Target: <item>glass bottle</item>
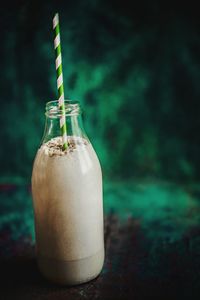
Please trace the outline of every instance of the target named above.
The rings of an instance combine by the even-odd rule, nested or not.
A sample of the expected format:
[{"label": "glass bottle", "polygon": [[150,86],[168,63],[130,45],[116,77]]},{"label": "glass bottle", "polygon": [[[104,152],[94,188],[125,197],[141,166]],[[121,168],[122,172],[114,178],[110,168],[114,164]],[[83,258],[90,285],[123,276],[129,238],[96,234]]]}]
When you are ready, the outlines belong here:
[{"label": "glass bottle", "polygon": [[34,162],[32,176],[32,190],[36,239],[36,252],[38,265],[40,270],[45,277],[56,283],[71,285],[83,283],[95,278],[100,272],[102,268],[104,259],[103,205],[102,192],[102,176],[100,164],[96,154],[84,130],[82,120],[79,102],[65,101],[66,122],[67,126],[68,148],[64,152],[62,149],[62,142],[59,123],[61,112],[58,108],[58,101],[52,101],[47,103],[46,108],[46,122],[45,129],[41,145],[38,151]]}]

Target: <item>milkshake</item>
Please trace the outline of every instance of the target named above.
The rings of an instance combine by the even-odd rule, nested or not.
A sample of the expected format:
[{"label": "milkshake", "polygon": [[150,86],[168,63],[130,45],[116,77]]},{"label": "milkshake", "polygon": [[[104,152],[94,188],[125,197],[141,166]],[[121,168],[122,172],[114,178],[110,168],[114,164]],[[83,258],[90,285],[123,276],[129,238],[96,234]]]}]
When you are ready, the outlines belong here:
[{"label": "milkshake", "polygon": [[103,266],[104,256],[103,212],[102,191],[102,176],[100,164],[96,154],[89,140],[82,136],[72,135],[68,137],[68,148],[64,152],[62,149],[62,140],[60,136],[56,136],[43,143],[37,153],[34,163],[32,177],[32,190],[35,221],[36,247],[38,265],[41,272],[49,279],[57,283],[73,285],[88,281],[96,277],[100,272]]}]

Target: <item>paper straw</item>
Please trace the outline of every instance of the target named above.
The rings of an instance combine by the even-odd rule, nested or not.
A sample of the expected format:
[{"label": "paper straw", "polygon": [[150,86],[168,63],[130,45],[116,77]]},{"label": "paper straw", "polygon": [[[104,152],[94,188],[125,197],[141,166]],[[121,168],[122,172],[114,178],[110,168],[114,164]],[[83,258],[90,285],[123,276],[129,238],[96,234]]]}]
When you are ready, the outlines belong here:
[{"label": "paper straw", "polygon": [[58,13],[56,13],[53,19],[53,28],[55,35],[54,42],[54,46],[56,57],[56,64],[57,82],[57,86],[59,99],[58,100],[59,110],[61,111],[60,122],[60,126],[62,138],[63,150],[67,149],[68,145],[67,144],[67,133],[66,118],[65,113],[64,94],[63,76],[62,67],[62,56],[61,51],[60,34],[59,17]]}]

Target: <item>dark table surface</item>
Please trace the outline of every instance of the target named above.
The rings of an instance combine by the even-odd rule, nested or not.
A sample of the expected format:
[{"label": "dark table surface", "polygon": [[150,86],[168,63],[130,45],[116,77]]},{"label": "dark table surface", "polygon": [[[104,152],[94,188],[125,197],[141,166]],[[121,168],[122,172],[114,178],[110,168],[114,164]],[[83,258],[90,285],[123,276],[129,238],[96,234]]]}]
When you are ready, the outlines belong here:
[{"label": "dark table surface", "polygon": [[200,184],[177,185],[173,183],[152,181],[117,182],[104,184],[105,239],[106,255],[103,271],[99,277],[91,282],[74,287],[61,287],[48,283],[39,273],[35,259],[35,250],[33,217],[30,187],[23,184],[0,184],[0,272],[1,276],[0,287],[0,299],[71,299],[145,299],[153,296],[162,299],[199,299],[200,285]]}]

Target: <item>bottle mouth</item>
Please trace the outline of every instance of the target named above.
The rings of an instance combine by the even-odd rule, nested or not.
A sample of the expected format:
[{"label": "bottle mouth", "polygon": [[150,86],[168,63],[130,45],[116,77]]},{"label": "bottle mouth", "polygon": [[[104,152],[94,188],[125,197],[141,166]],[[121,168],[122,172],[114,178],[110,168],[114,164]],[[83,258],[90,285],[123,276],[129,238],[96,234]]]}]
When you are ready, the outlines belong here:
[{"label": "bottle mouth", "polygon": [[[46,116],[55,118],[60,117],[63,115],[63,111],[59,108],[59,104],[58,100],[54,100],[46,103],[46,110],[45,114]],[[79,101],[65,100],[64,99],[65,109],[65,116],[73,116],[81,114],[81,110]]]}]

